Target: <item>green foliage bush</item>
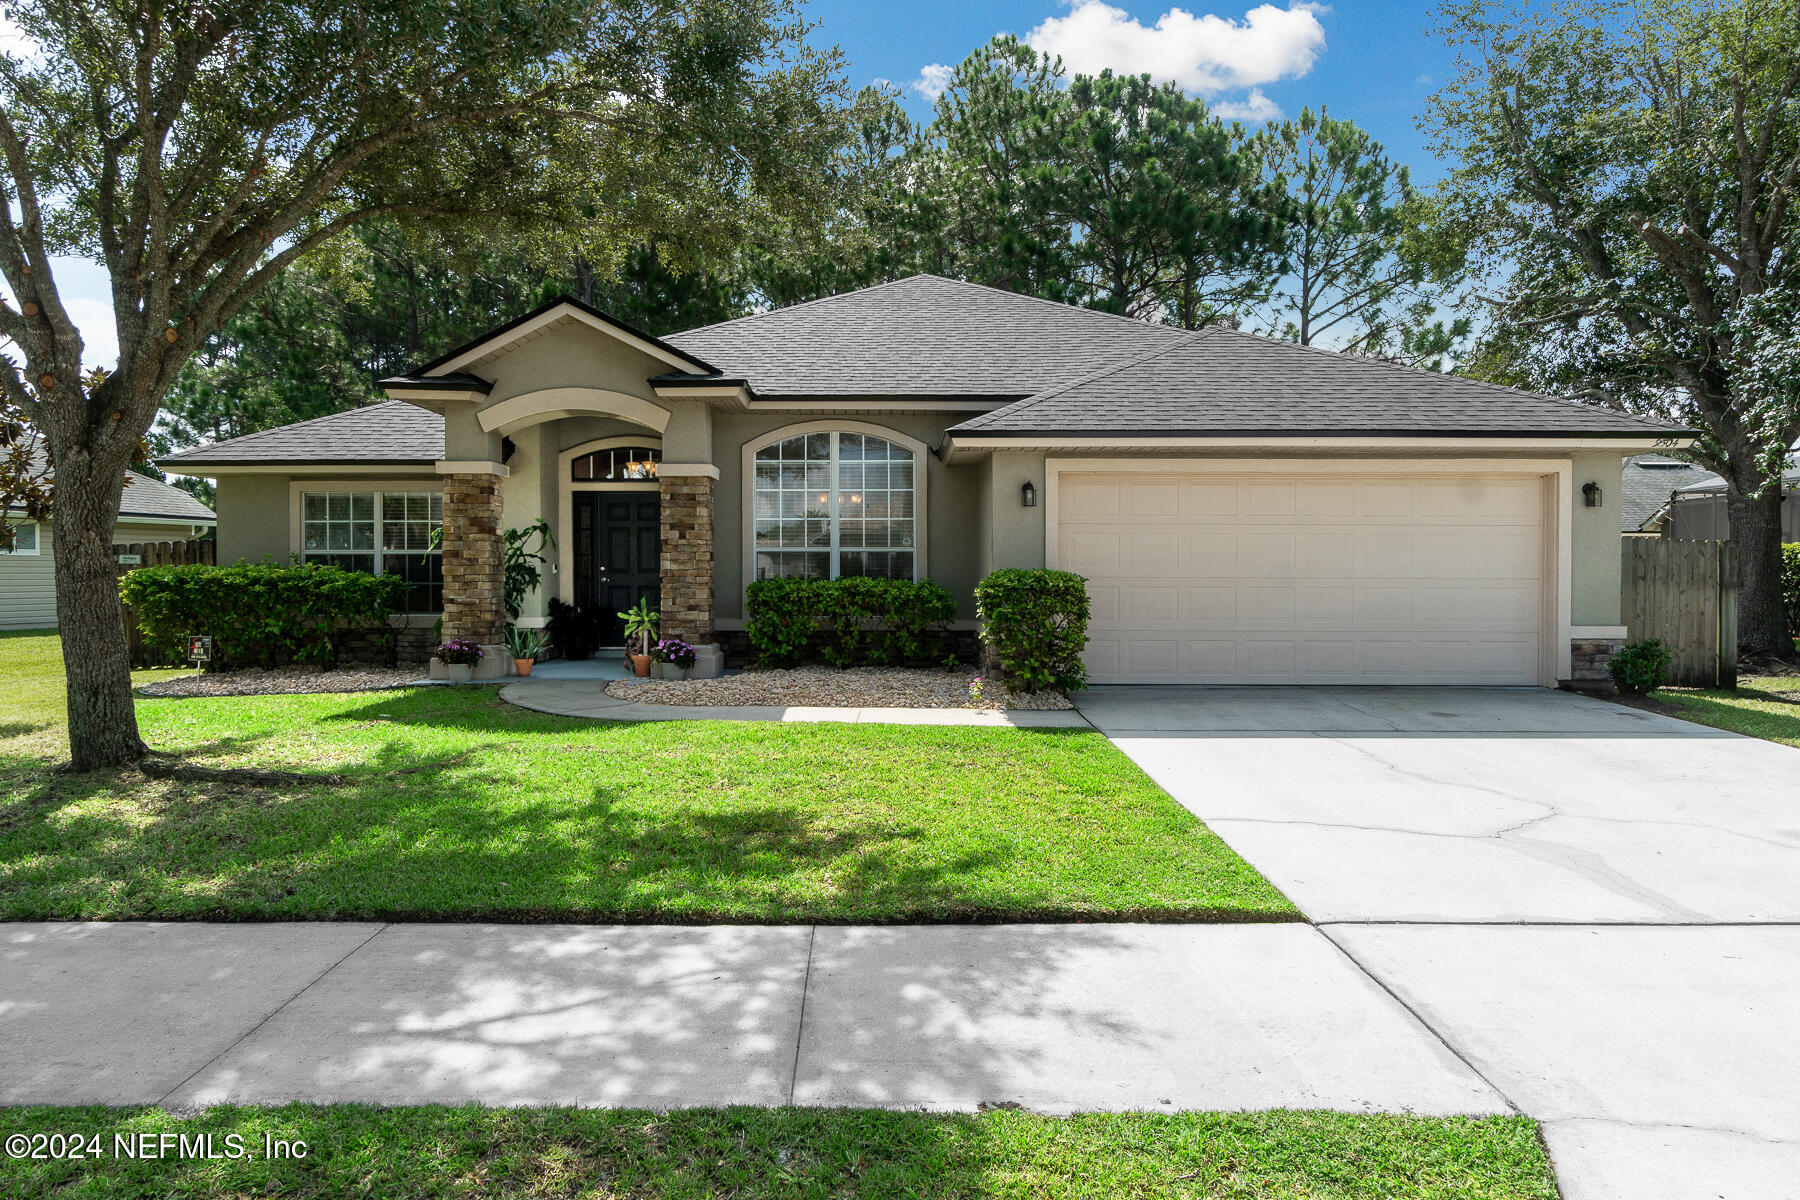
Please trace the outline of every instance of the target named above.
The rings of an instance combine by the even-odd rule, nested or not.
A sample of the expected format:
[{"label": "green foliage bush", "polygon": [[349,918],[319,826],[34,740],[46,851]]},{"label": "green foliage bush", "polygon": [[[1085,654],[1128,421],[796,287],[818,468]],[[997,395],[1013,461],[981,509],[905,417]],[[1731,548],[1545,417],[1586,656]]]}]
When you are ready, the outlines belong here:
[{"label": "green foliage bush", "polygon": [[299,663],[333,666],[344,637],[368,631],[386,635],[391,654],[393,630],[388,620],[404,603],[410,586],[399,575],[378,575],[321,564],[288,564],[266,561],[222,566],[198,565],[152,567],[131,571],[120,580],[120,598],[132,608],[141,631],[152,646],[180,654],[187,635],[209,635],[213,639],[211,667],[272,666]]},{"label": "green foliage bush", "polygon": [[1609,669],[1617,687],[1623,693],[1635,695],[1647,694],[1662,686],[1671,658],[1661,639],[1650,638],[1626,644],[1609,659]]},{"label": "green foliage bush", "polygon": [[1783,546],[1781,583],[1790,632],[1795,638],[1800,638],[1800,543],[1790,543]]},{"label": "green foliage bush", "polygon": [[991,573],[977,584],[975,593],[984,643],[994,652],[1008,685],[1030,693],[1048,687],[1075,691],[1086,684],[1086,671],[1080,656],[1085,647],[1090,607],[1084,577],[1069,572],[1041,569],[1003,569]]},{"label": "green foliage bush", "polygon": [[605,615],[598,607],[589,605],[570,605],[555,597],[549,600],[546,632],[550,643],[561,656],[572,661],[588,660],[599,646]]},{"label": "green foliage bush", "polygon": [[754,581],[746,588],[746,631],[763,666],[789,666],[815,656],[839,667],[900,664],[929,657],[943,638],[946,625],[955,617],[955,599],[946,589],[932,582],[852,577],[834,580],[774,579]]}]

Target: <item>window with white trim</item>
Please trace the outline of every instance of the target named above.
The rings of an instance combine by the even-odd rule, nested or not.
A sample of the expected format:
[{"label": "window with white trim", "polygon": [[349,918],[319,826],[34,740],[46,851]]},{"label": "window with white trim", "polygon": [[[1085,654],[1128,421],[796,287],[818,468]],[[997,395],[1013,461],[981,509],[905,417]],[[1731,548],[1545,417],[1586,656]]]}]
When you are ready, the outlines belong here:
[{"label": "window with white trim", "polygon": [[754,452],[753,510],[755,578],[834,578],[850,576],[914,579],[916,574],[915,455],[910,448],[874,435],[848,432],[815,432],[786,438]]},{"label": "window with white trim", "polygon": [[306,561],[327,563],[348,569],[399,575],[411,585],[405,605],[406,612],[424,614],[441,612],[443,584],[441,551],[435,544],[442,517],[442,492],[367,492],[333,491],[302,493],[302,554]]},{"label": "window with white trim", "polygon": [[9,523],[12,539],[11,550],[0,550],[0,554],[6,554],[24,556],[35,556],[39,554],[39,526],[36,522]]}]

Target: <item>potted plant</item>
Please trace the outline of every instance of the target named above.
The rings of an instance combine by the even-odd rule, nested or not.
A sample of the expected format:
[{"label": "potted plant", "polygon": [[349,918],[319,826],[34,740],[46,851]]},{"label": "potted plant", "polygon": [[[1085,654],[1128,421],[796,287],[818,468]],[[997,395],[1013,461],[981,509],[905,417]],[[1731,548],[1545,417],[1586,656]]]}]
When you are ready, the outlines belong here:
[{"label": "potted plant", "polygon": [[513,656],[516,673],[521,676],[529,676],[536,658],[544,652],[547,643],[542,631],[512,625],[507,628],[506,641],[509,649]]},{"label": "potted plant", "polygon": [[658,642],[654,648],[655,676],[660,679],[673,680],[682,680],[687,678],[688,671],[694,666],[697,656],[695,648],[679,638],[668,638]]},{"label": "potted plant", "polygon": [[651,663],[651,647],[659,626],[659,613],[650,608],[647,597],[641,597],[633,607],[617,614],[623,623],[627,655],[636,676],[644,677],[649,675]]},{"label": "potted plant", "polygon": [[470,683],[474,666],[481,660],[483,652],[481,646],[476,640],[460,638],[444,642],[436,650],[435,657],[445,665],[447,677],[451,683]]}]

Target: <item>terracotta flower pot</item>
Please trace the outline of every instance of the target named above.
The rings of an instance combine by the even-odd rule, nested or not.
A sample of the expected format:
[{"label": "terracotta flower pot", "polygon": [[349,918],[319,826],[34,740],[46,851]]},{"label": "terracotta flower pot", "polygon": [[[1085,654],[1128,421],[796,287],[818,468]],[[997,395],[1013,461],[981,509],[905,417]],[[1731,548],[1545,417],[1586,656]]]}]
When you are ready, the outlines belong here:
[{"label": "terracotta flower pot", "polygon": [[515,658],[514,661],[516,674],[520,676],[530,676],[534,663],[534,659],[528,658]]},{"label": "terracotta flower pot", "polygon": [[634,674],[639,677],[649,677],[652,658],[647,654],[633,654],[630,656]]}]

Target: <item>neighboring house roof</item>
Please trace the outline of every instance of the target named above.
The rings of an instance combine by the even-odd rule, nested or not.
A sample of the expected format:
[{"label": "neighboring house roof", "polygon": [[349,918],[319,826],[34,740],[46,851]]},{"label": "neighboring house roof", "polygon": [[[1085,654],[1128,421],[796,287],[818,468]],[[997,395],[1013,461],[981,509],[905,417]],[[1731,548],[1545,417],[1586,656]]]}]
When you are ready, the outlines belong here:
[{"label": "neighboring house roof", "polygon": [[[127,469],[125,473],[128,482],[121,492],[120,521],[132,518],[187,521],[196,524],[211,524],[216,522],[215,512],[186,491]],[[30,470],[35,473],[45,471],[48,456],[40,445],[32,450]]]},{"label": "neighboring house roof", "polygon": [[1283,342],[1219,326],[1183,335],[1170,344],[1057,385],[1011,405],[963,422],[949,430],[952,437],[1254,435],[1306,436],[1383,435],[1518,436],[1583,436],[1671,434],[1686,432],[1671,424],[1458,376]]},{"label": "neighboring house roof", "polygon": [[1662,455],[1646,454],[1627,457],[1622,461],[1620,515],[1622,532],[1641,532],[1663,512],[1669,502],[1672,490],[1719,479],[1717,475],[1696,464]]},{"label": "neighboring house roof", "polygon": [[[1682,497],[1716,495],[1724,493],[1726,489],[1725,479],[1709,472],[1706,478],[1680,485],[1678,489]],[[1784,494],[1791,494],[1795,489],[1800,488],[1800,467],[1791,463],[1782,476],[1782,486]]]},{"label": "neighboring house roof", "polygon": [[1004,399],[1026,397],[1092,370],[1096,363],[1126,359],[1181,340],[1182,330],[926,274],[668,336],[668,343],[716,363],[723,374],[747,379],[758,396],[945,396]]},{"label": "neighboring house roof", "polygon": [[292,462],[347,464],[371,462],[432,464],[444,457],[444,428],[442,416],[404,401],[391,400],[182,451],[158,460],[176,472],[184,466],[281,464]]}]

